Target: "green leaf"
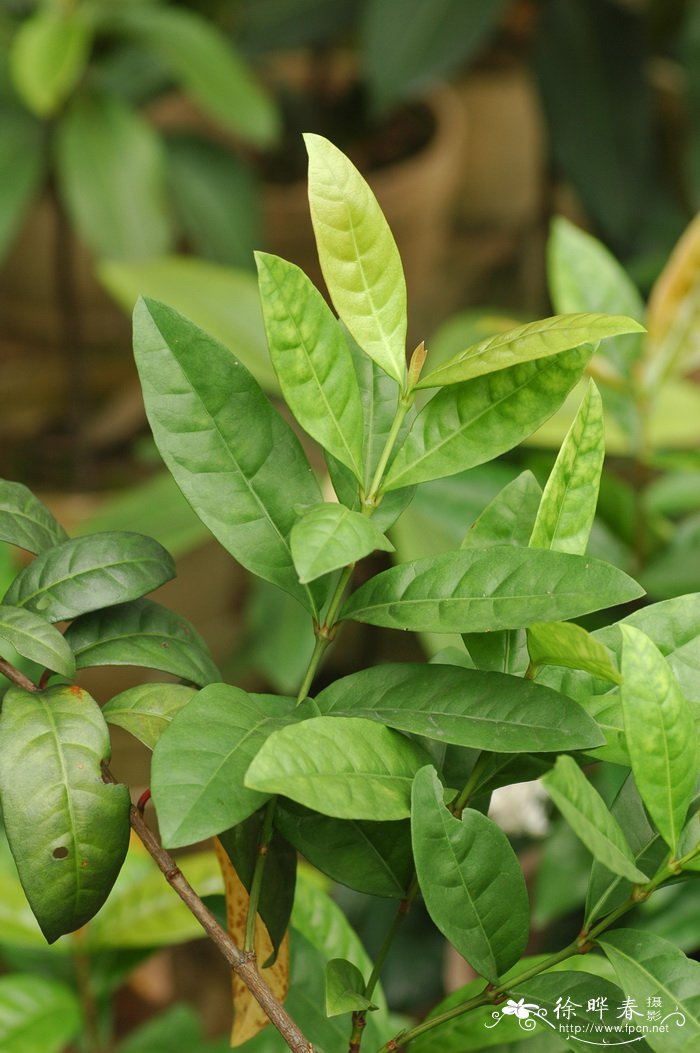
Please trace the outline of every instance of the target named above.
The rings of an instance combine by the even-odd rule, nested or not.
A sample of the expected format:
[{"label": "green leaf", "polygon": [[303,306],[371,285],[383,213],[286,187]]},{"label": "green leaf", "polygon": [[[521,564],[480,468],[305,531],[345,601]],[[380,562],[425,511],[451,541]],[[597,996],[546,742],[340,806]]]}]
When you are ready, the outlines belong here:
[{"label": "green leaf", "polygon": [[360,347],[390,376],[402,386],[405,376],[406,306],[406,286],[401,262],[392,233],[369,186],[351,162],[337,147],[319,135],[307,134],[305,140],[309,156],[309,202],[322,272],[336,311]]},{"label": "green leaf", "polygon": [[147,121],[115,97],[95,94],[81,94],[74,99],[64,113],[57,127],[56,150],[56,172],[60,194],[76,228],[94,254],[121,260],[141,260],[167,252],[173,239],[166,195],[164,155],[157,134]]},{"label": "green leaf", "polygon": [[333,819],[304,808],[292,802],[279,801],[275,815],[276,826],[310,864],[336,881],[358,891],[371,895],[402,899],[411,881],[413,871],[409,828],[406,821],[381,822]]},{"label": "green leaf", "polygon": [[[274,830],[267,848],[266,860],[259,893],[258,913],[265,924],[273,945],[273,953],[262,967],[267,968],[275,961],[279,948],[288,928],[295,894],[297,863],[297,852],[278,830]],[[219,840],[230,859],[243,886],[250,892],[258,859],[265,810],[259,810],[233,828],[218,835]]]},{"label": "green leaf", "polygon": [[526,631],[520,630],[506,630],[483,633],[462,633],[463,642],[476,669],[505,673],[523,677],[529,664]]},{"label": "green leaf", "polygon": [[531,547],[551,549],[583,555],[586,550],[595,514],[605,451],[605,442],[602,403],[596,385],[590,380],[586,394],[562,445],[546,485],[530,541]]},{"label": "green leaf", "polygon": [[[555,309],[559,312],[596,311],[627,315],[643,324],[645,317],[645,309],[641,296],[622,266],[601,242],[575,226],[562,215],[553,220],[547,249],[549,290]],[[599,350],[623,373],[629,375],[631,365],[641,356],[644,337],[634,332],[608,338]]]},{"label": "green leaf", "polygon": [[698,740],[692,712],[673,673],[655,644],[641,630],[622,623],[623,645],[621,671],[624,679],[621,694],[626,740],[632,767],[639,792],[656,826],[674,853],[697,781],[699,756]]},{"label": "green leaf", "polygon": [[111,296],[131,315],[140,295],[165,303],[177,303],[182,314],[230,349],[235,350],[235,355],[253,374],[258,383],[267,391],[277,391],[278,385],[269,357],[260,307],[257,282],[249,271],[218,265],[209,261],[191,257],[171,255],[154,260],[135,263],[101,261],[97,266],[97,274]]},{"label": "green leaf", "polygon": [[505,333],[499,333],[471,346],[420,379],[417,388],[429,388],[455,384],[526,362],[540,359],[624,333],[643,331],[643,326],[629,318],[618,315],[580,313],[560,315],[528,323]]},{"label": "green leaf", "polygon": [[610,565],[592,558],[550,551],[502,546],[452,552],[407,563],[380,573],[351,595],[341,611],[341,617],[387,627],[433,632],[476,632],[520,628],[542,619],[568,619],[639,597],[644,592],[631,578]]},{"label": "green leaf", "polygon": [[149,600],[142,599],[84,615],[73,623],[66,632],[65,638],[74,652],[78,669],[107,665],[130,665],[165,671],[199,686],[221,681],[221,677],[202,638],[188,620]]},{"label": "green leaf", "polygon": [[359,386],[350,351],[341,328],[321,295],[300,268],[276,256],[259,252],[255,256],[258,269],[260,292],[270,354],[286,402],[299,423],[316,441],[350,469],[360,482],[363,478],[362,456],[363,420]]},{"label": "green leaf", "polygon": [[69,539],[68,535],[45,505],[25,486],[19,483],[0,480],[0,540],[11,543],[36,555]]},{"label": "green leaf", "polygon": [[153,751],[160,737],[176,714],[191,701],[195,693],[193,688],[184,685],[165,683],[149,683],[135,686],[115,695],[102,709],[103,717],[110,724],[124,728]]},{"label": "green leaf", "polygon": [[10,71],[16,90],[29,109],[39,117],[47,117],[55,113],[72,91],[84,70],[90,44],[90,27],[79,10],[44,10],[36,13],[22,24],[13,39],[10,54]]},{"label": "green leaf", "polygon": [[220,543],[246,568],[289,592],[313,613],[317,608],[309,588],[299,585],[287,537],[297,517],[293,506],[313,505],[321,501],[320,491],[297,438],[271,405],[250,373],[228,350],[171,309],[152,301],[140,300],[134,313],[135,353],[150,424],[161,455],[189,502]]},{"label": "green leaf", "polygon": [[320,713],[331,716],[358,717],[437,741],[496,752],[542,752],[584,748],[599,743],[602,737],[596,725],[576,703],[528,680],[496,673],[438,664],[393,664],[389,663],[367,669],[338,680],[320,693],[315,700]]},{"label": "green leaf", "polygon": [[265,802],[268,796],[244,785],[244,775],[251,761],[272,731],[293,719],[294,700],[274,696],[252,695],[226,684],[213,684],[199,691],[173,719],[155,746],[152,764],[151,789],[158,816],[162,841],[169,848],[190,844],[226,830],[244,820]]},{"label": "green leaf", "polygon": [[6,1053],[59,1053],[81,1032],[82,1018],[80,1006],[73,991],[63,984],[37,976],[12,975],[0,977],[0,1048]]},{"label": "green leaf", "polygon": [[[200,938],[202,930],[199,923],[163,879],[163,875],[143,848],[138,844],[130,848],[123,868],[106,903],[87,930],[88,944],[91,949],[100,950],[118,948],[153,948],[173,945]],[[223,894],[223,880],[215,854],[211,851],[188,854],[179,859],[178,864],[189,883],[204,897]]]},{"label": "green leaf", "polygon": [[[563,1030],[572,1025],[582,1027],[581,1036],[598,1034],[596,1027],[610,1027],[611,1047],[617,1035],[632,1048],[644,1049],[644,1043],[635,1027],[635,1017],[631,1025],[619,1015],[626,994],[593,967],[596,959],[589,955],[584,961],[590,971],[575,971],[570,968],[543,972],[510,988],[509,993],[513,999],[522,999],[543,1009],[556,1029],[557,1042],[556,1053],[571,1049],[579,1053],[590,1053],[592,1041],[585,1037],[577,1038],[575,1033]],[[574,1016],[568,1019],[563,1008],[569,998]],[[597,997],[604,1008],[602,1017],[595,1007]],[[632,1027],[632,1032],[611,1029]],[[608,1044],[604,1038],[600,1044],[603,1048]],[[575,959],[569,959],[565,964],[570,966]],[[522,1048],[528,1050],[528,1044]]]},{"label": "green leaf", "polygon": [[[292,991],[294,982],[294,957],[298,934],[302,935],[320,953],[322,964],[321,973],[320,998],[315,1004],[325,1018],[325,962],[335,958],[343,958],[355,965],[363,975],[371,975],[373,963],[340,906],[319,887],[318,881],[308,877],[305,869],[300,868],[292,919],[294,929],[292,943]],[[378,984],[373,994],[373,1000],[379,1008],[366,1019],[365,1039],[369,1048],[374,1049],[387,1040],[396,1030],[391,1024],[382,987]],[[340,1045],[336,1042],[327,1048],[327,1053],[344,1048],[348,1041],[348,1021],[338,1021],[344,1028],[343,1041]],[[286,1003],[292,1013],[289,999]]]},{"label": "green leaf", "polygon": [[4,603],[29,609],[54,622],[71,619],[88,612],[139,598],[175,576],[175,568],[171,557],[156,541],[141,534],[114,531],[69,540],[37,556],[16,578],[4,597]]},{"label": "green leaf", "polygon": [[5,827],[25,893],[48,943],[86,923],[103,905],[124,861],[129,837],[129,794],[126,786],[106,784],[102,781],[101,761],[110,759],[110,743],[107,727],[96,703],[82,688],[61,686],[34,693],[13,687],[5,694],[0,721],[0,789]]},{"label": "green leaf", "polygon": [[644,883],[648,877],[636,866],[632,852],[623,832],[603,800],[572,758],[567,756],[559,756],[552,770],[541,779],[552,799],[574,831],[596,859],[603,863],[609,870],[633,882]]},{"label": "green leaf", "polygon": [[[661,837],[650,823],[643,803],[636,788],[633,775],[629,774],[613,802],[610,811],[613,817],[624,832],[636,865],[645,873],[655,874],[667,856],[668,851]],[[586,925],[600,918],[624,902],[632,891],[632,883],[605,867],[601,862],[595,861],[591,870],[586,901]]]},{"label": "green leaf", "polygon": [[326,966],[326,1010],[327,1016],[332,1017],[348,1012],[372,1009],[372,1001],[364,995],[365,981],[358,968],[347,960],[335,958],[329,961]]},{"label": "green leaf", "polygon": [[532,473],[527,469],[505,486],[487,506],[472,525],[461,544],[461,548],[481,548],[490,546],[509,544],[527,548],[542,496],[542,489]]},{"label": "green leaf", "polygon": [[417,416],[414,425],[390,466],[383,488],[390,490],[456,473],[488,461],[512,448],[539,428],[542,423],[554,413],[577,382],[591,355],[590,347],[583,346],[551,357],[517,365],[443,389],[433,396]]},{"label": "green leaf", "polygon": [[4,257],[18,232],[27,210],[38,191],[44,174],[45,158],[42,149],[43,129],[40,123],[18,107],[16,112],[4,104],[2,126],[0,133],[0,236],[0,259]]},{"label": "green leaf", "polygon": [[240,55],[223,33],[209,20],[192,11],[155,6],[131,4],[117,11],[113,26],[125,31],[161,60],[183,88],[202,109],[220,125],[258,147],[270,147],[278,136],[278,115],[270,98],[253,76]]},{"label": "green leaf", "polygon": [[415,778],[412,802],[412,833],[416,869],[427,910],[441,932],[478,973],[493,983],[519,959],[527,942],[529,912],[527,890],[517,859],[504,833],[485,815],[467,808],[460,819],[453,816],[443,804],[443,788],[434,769],[429,766],[422,769]]},{"label": "green leaf", "polygon": [[622,683],[622,678],[613,664],[608,649],[593,636],[580,626],[574,623],[564,622],[537,622],[527,628],[527,645],[532,665],[538,667],[547,665],[579,669],[617,684]]},{"label": "green leaf", "polygon": [[386,537],[366,516],[335,503],[324,503],[313,508],[299,519],[292,529],[290,537],[292,556],[301,583],[306,583],[320,577],[329,572],[357,561],[376,550],[393,551],[394,547]]},{"label": "green leaf", "polygon": [[671,1011],[668,1032],[659,1033],[647,1032],[644,1037],[652,1049],[661,1053],[689,1053],[700,1044],[700,963],[690,960],[670,942],[650,933],[628,929],[620,929],[607,933],[598,941],[613,966],[624,989],[633,993],[639,1005],[644,1005],[647,998],[660,996],[665,1014]]},{"label": "green leaf", "polygon": [[[653,640],[671,668],[683,692],[688,699],[700,699],[700,594],[693,594],[659,602],[640,609],[625,618],[620,624],[629,625],[642,631]],[[623,721],[619,691],[604,680],[594,679],[587,673],[546,668],[537,679],[583,703],[589,711],[606,707],[613,716],[622,738]],[[623,646],[622,635],[616,624],[596,631],[591,635],[611,652],[616,663],[620,667]],[[623,763],[629,763],[623,741]]]},{"label": "green leaf", "polygon": [[[220,264],[233,267],[252,268],[254,247],[262,242],[262,217],[257,186],[249,167],[230,149],[208,139],[180,133],[166,140],[168,182],[173,198],[173,205],[188,243],[196,255]],[[185,307],[180,301],[173,300],[181,308]]]},{"label": "green leaf", "polygon": [[76,665],[71,647],[62,634],[40,616],[34,614],[30,611],[8,606],[0,606],[0,637],[10,643],[17,653],[45,668],[70,678],[74,675]]},{"label": "green leaf", "polygon": [[416,771],[427,761],[427,755],[421,747],[394,731],[367,720],[350,717],[328,717],[320,716],[277,731],[269,737],[249,767],[245,780],[246,787],[267,794],[279,793],[326,815],[348,819],[391,820],[402,819],[410,814],[411,783]]},{"label": "green leaf", "polygon": [[426,6],[418,0],[371,0],[364,5],[361,23],[361,64],[367,75],[372,98],[377,111],[385,112],[402,99],[419,95],[458,68],[465,68],[496,26],[506,0],[483,0],[478,4],[465,4],[458,0],[440,0]]}]

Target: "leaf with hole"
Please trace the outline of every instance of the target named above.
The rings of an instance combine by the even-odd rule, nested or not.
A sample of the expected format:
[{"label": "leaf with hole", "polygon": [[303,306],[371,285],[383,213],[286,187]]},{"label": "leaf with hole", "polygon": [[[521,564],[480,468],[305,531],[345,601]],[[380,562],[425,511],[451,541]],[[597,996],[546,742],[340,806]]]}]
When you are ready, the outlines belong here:
[{"label": "leaf with hole", "polygon": [[595,384],[591,380],[585,396],[559,451],[545,488],[530,540],[531,547],[585,554],[595,514],[605,450],[602,402]]},{"label": "leaf with hole", "polygon": [[304,273],[293,264],[270,254],[258,252],[255,257],[257,263],[260,293],[270,354],[286,402],[299,423],[320,445],[351,470],[360,482],[363,476],[362,460],[363,420],[359,387],[351,353],[342,329],[321,295]]},{"label": "leaf with hole", "polygon": [[431,398],[418,414],[408,435],[389,467],[384,488],[389,491],[457,473],[490,460],[512,448],[536,431],[559,407],[580,378],[591,354],[590,348],[582,347],[547,358],[521,364],[443,389]]},{"label": "leaf with hole", "polygon": [[290,539],[292,555],[301,583],[306,583],[363,558],[375,550],[393,551],[394,546],[369,518],[336,503],[325,503],[316,506],[302,516],[292,528]]},{"label": "leaf with hole", "polygon": [[230,828],[243,821],[265,802],[269,795],[244,784],[244,777],[250,763],[271,733],[293,719],[294,701],[283,697],[250,694],[226,684],[214,684],[200,690],[173,719],[156,744],[152,760],[151,790],[158,815],[162,842],[169,848],[191,844]]},{"label": "leaf with hole", "polygon": [[245,780],[246,788],[265,794],[278,793],[326,815],[344,819],[397,820],[409,816],[411,784],[416,771],[427,762],[428,756],[422,748],[397,732],[367,720],[350,717],[331,717],[322,716],[305,720],[300,724],[283,728],[269,737],[249,767]]},{"label": "leaf with hole", "polygon": [[565,553],[505,546],[449,552],[399,565],[372,578],[349,597],[341,611],[340,617],[392,628],[431,632],[482,632],[525,627],[534,621],[549,619],[565,620],[637,598],[644,593],[639,585],[617,568],[596,559]]},{"label": "leaf with hole", "polygon": [[599,744],[602,739],[599,729],[581,707],[564,696],[519,677],[440,664],[385,663],[342,678],[320,692],[314,700],[321,713],[329,716],[357,717],[440,742],[496,752],[537,752],[575,750]]},{"label": "leaf with hole", "polygon": [[6,832],[27,899],[48,942],[85,924],[105,902],[125,858],[129,836],[129,794],[126,786],[103,783],[101,764],[110,758],[109,733],[98,706],[88,694],[77,686],[61,686],[34,693],[13,687],[5,694],[0,721],[0,790]]},{"label": "leaf with hole", "polygon": [[306,134],[305,140],[309,156],[309,202],[322,272],[336,311],[360,347],[390,376],[402,386],[405,376],[406,306],[406,288],[402,265],[393,236],[372,191],[355,167],[341,151],[326,139],[316,134]]},{"label": "leaf with hole", "polygon": [[195,693],[194,689],[184,685],[165,683],[148,683],[129,688],[110,699],[102,709],[103,716],[108,723],[123,728],[152,750],[175,715],[191,701]]},{"label": "leaf with hole", "polygon": [[68,540],[68,535],[49,510],[24,484],[0,479],[0,539],[22,548],[34,554],[38,554]]},{"label": "leaf with hole", "polygon": [[228,350],[170,308],[149,300],[140,300],[134,314],[135,351],[149,420],[161,455],[189,502],[222,545],[247,569],[291,593],[313,613],[317,605],[311,590],[299,584],[290,551],[288,535],[297,517],[293,507],[317,504],[321,499],[320,490],[296,436],[270,404],[252,375]]},{"label": "leaf with hole", "polygon": [[4,604],[26,608],[53,623],[74,618],[80,615],[142,597],[175,576],[174,562],[168,552],[153,539],[136,533],[112,531],[69,540],[40,554],[17,576],[4,597]]},{"label": "leaf with hole", "polygon": [[643,883],[647,880],[647,875],[637,867],[630,847],[621,828],[608,809],[602,798],[571,757],[559,756],[554,768],[541,779],[552,799],[574,831],[595,858],[604,864],[608,869],[632,882]]},{"label": "leaf with hole", "polygon": [[188,620],[149,600],[141,599],[84,615],[72,623],[64,636],[74,652],[78,669],[109,665],[130,665],[160,670],[200,686],[221,681],[221,676],[214,663],[205,642]]},{"label": "leaf with hole", "polygon": [[8,642],[19,654],[45,668],[70,678],[75,674],[76,664],[70,645],[61,633],[41,617],[28,610],[9,606],[0,606],[0,638]]},{"label": "leaf with hole", "polygon": [[526,362],[536,360],[622,334],[643,331],[643,327],[633,319],[617,315],[585,313],[559,315],[529,323],[504,333],[499,333],[471,346],[423,377],[416,386],[421,389],[455,384]]},{"label": "leaf with hole", "polygon": [[529,905],[524,879],[516,857],[504,833],[490,819],[468,807],[458,819],[443,804],[443,788],[434,769],[429,766],[422,769],[415,778],[411,811],[412,833],[417,875],[428,912],[441,932],[478,973],[493,983],[520,958],[527,942],[529,931]]},{"label": "leaf with hole", "polygon": [[627,747],[637,786],[652,819],[672,851],[676,850],[679,838],[696,785],[700,752],[692,710],[669,666],[655,644],[641,630],[622,623],[623,646],[621,669],[624,681],[620,690]]}]

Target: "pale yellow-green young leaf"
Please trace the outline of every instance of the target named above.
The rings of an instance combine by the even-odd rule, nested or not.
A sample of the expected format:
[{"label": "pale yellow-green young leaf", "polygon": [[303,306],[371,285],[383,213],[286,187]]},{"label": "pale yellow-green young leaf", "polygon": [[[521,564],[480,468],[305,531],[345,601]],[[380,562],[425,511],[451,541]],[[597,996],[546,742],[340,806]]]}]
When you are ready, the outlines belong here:
[{"label": "pale yellow-green young leaf", "polygon": [[10,72],[16,90],[28,108],[39,117],[47,117],[56,112],[72,91],[81,75],[87,59],[91,35],[89,25],[78,10],[65,12],[45,10],[35,14],[21,25],[12,42],[10,54]]},{"label": "pale yellow-green young leaf", "polygon": [[416,386],[421,389],[462,382],[469,379],[528,361],[550,356],[586,343],[595,343],[607,337],[643,331],[643,327],[637,322],[625,316],[589,313],[559,315],[528,323],[503,333],[498,333],[467,348],[421,379]]},{"label": "pale yellow-green young leaf", "polygon": [[612,662],[610,654],[605,646],[579,625],[569,622],[538,622],[528,627],[527,632],[528,649],[532,666],[537,667],[545,665],[578,669],[619,684],[623,680]]},{"label": "pale yellow-green young leaf", "polygon": [[581,555],[585,554],[595,514],[605,449],[602,399],[593,381],[589,381],[588,389],[576,417],[565,438],[547,482],[530,540],[530,547],[551,549]]},{"label": "pale yellow-green young leaf", "polygon": [[309,156],[309,201],[321,268],[336,311],[358,344],[385,372],[402,385],[405,379],[406,293],[404,273],[395,241],[375,196],[365,180],[346,156],[321,135],[305,134],[305,140]]},{"label": "pale yellow-green young leaf", "polygon": [[651,639],[640,630],[623,623],[620,627],[623,637],[621,694],[625,735],[632,769],[639,792],[653,822],[672,851],[676,851],[698,778],[699,747],[692,710],[666,660]]}]

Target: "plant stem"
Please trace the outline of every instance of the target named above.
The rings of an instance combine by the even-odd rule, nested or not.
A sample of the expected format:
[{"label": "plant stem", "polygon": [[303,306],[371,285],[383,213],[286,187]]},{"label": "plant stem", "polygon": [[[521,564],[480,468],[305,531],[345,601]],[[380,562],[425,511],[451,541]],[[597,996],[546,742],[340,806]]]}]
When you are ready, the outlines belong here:
[{"label": "plant stem", "polygon": [[[241,950],[231,936],[218,922],[186,879],[169,853],[160,845],[136,807],[132,805],[130,812],[130,825],[171,886],[199,923],[233,970],[240,976],[246,986],[293,1053],[314,1053],[314,1048],[281,1004],[257,970],[253,953]],[[117,781],[106,765],[102,765],[104,781],[113,783]]]},{"label": "plant stem", "polygon": [[477,760],[462,791],[452,804],[450,809],[455,817],[460,818],[461,814],[467,806],[474,792],[477,788],[482,775],[484,771],[487,767],[493,755],[483,751],[477,759]]},{"label": "plant stem", "polygon": [[[400,904],[392,923],[386,934],[378,953],[370,976],[365,986],[363,993],[367,999],[371,999],[380,977],[385,962],[397,934],[410,910],[412,904],[419,890],[417,877],[415,873]],[[366,1022],[366,1009],[353,1013],[352,1021],[353,1025],[348,1049],[348,1053],[359,1053]]]},{"label": "plant stem", "polygon": [[401,396],[397,412],[378,462],[370,487],[369,492],[363,503],[363,511],[367,508],[371,512],[375,507],[376,499],[388,461],[390,457],[403,422],[414,401],[415,396],[413,392],[409,392]]},{"label": "plant stem", "polygon": [[[324,655],[334,637],[335,618],[355,564],[350,564],[341,573],[329,605],[324,624],[317,629],[315,646],[304,677],[297,696],[297,705],[304,701],[307,696]],[[251,883],[246,921],[246,931],[244,945],[244,951],[254,951],[255,919],[257,914],[270,841],[272,836],[277,800],[276,795],[268,802],[258,845],[258,851]]]},{"label": "plant stem", "polygon": [[33,692],[38,690],[36,685],[18,669],[5,659],[0,657],[0,673],[17,686],[25,690]]},{"label": "plant stem", "polygon": [[700,853],[700,845],[697,846],[681,859],[669,861],[652,880],[643,885],[635,886],[627,900],[588,930],[584,929],[577,938],[564,948],[495,987],[489,985],[478,995],[398,1035],[383,1045],[376,1053],[394,1053],[419,1036],[469,1011],[486,1005],[498,1003],[506,994],[528,980],[577,954],[585,954],[592,950],[595,940],[621,917],[644,901],[662,883],[679,872],[682,866]]},{"label": "plant stem", "polygon": [[246,921],[246,929],[243,948],[244,952],[255,952],[255,924],[261,891],[265,865],[273,832],[273,825],[277,798],[272,797],[266,807],[257,849],[257,854],[249,896],[249,906]]}]

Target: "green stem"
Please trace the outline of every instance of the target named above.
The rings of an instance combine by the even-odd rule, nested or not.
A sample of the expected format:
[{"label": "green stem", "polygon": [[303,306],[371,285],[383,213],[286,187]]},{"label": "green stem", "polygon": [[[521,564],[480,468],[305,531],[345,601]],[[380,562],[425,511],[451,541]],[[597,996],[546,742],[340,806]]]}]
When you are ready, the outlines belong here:
[{"label": "green stem", "polygon": [[390,457],[403,422],[414,401],[415,396],[413,392],[409,392],[401,397],[395,418],[378,462],[367,497],[363,500],[363,512],[371,514],[376,504],[376,498]]},{"label": "green stem", "polygon": [[72,934],[74,950],[73,958],[78,994],[82,1009],[85,1028],[85,1038],[89,1053],[101,1053],[103,1048],[100,1033],[98,1008],[92,987],[90,972],[90,962],[84,939],[84,930],[79,929]]},{"label": "green stem", "polygon": [[700,844],[679,860],[671,860],[661,868],[652,880],[643,885],[635,886],[627,900],[588,930],[583,930],[579,936],[566,947],[497,986],[488,985],[482,992],[467,1001],[400,1034],[382,1046],[376,1053],[394,1053],[419,1036],[471,1010],[500,1001],[506,994],[528,980],[577,954],[586,954],[592,949],[596,939],[624,915],[644,901],[665,881],[678,874],[684,865],[700,854]]},{"label": "green stem", "polygon": [[490,761],[493,755],[486,752],[482,752],[476,762],[462,791],[451,806],[452,813],[458,818],[467,806],[476,789],[477,789],[482,776]]},{"label": "green stem", "polygon": [[255,926],[263,880],[265,865],[273,832],[273,826],[277,800],[274,796],[269,801],[266,807],[261,831],[258,843],[257,854],[249,897],[249,906],[246,919],[246,929],[243,948],[244,952],[250,952],[255,950]]},{"label": "green stem", "polygon": [[[404,921],[419,890],[418,877],[414,875],[401,902],[392,923],[385,936],[374,963],[372,971],[363,991],[364,997],[370,1000],[379,981],[382,970],[395,938]],[[366,1022],[366,1009],[353,1013],[352,1028],[348,1053],[359,1053]]]}]

